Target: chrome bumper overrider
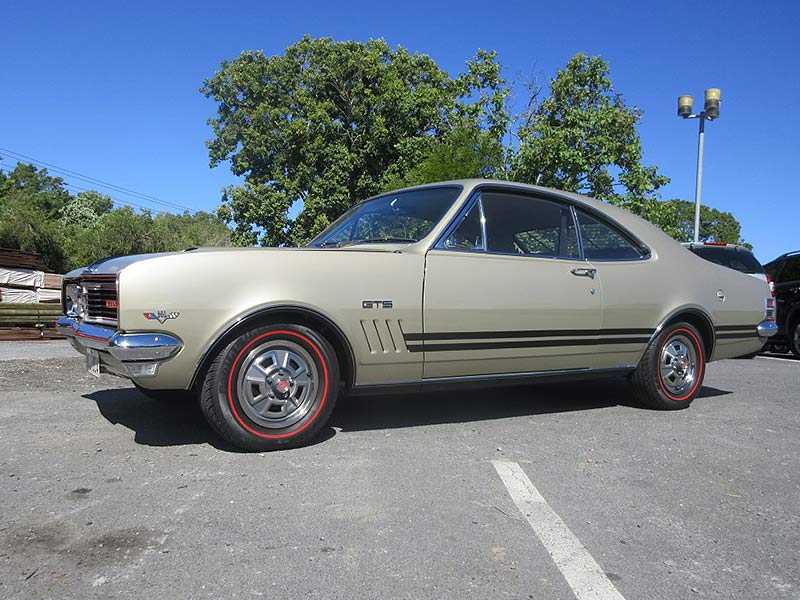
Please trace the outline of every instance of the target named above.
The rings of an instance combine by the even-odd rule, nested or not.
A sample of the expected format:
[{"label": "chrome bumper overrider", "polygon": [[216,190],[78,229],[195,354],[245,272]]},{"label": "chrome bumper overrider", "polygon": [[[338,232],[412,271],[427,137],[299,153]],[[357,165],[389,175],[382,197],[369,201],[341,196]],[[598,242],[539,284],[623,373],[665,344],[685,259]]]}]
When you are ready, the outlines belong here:
[{"label": "chrome bumper overrider", "polygon": [[106,371],[126,377],[151,377],[156,375],[159,362],[176,354],[182,347],[181,340],[171,335],[160,333],[125,333],[108,327],[82,322],[77,319],[65,316],[58,319],[56,326],[58,332],[67,337],[75,348],[85,355],[88,349],[95,350],[99,354],[102,368]]},{"label": "chrome bumper overrider", "polygon": [[770,337],[775,335],[778,331],[778,327],[775,321],[762,321],[757,327],[757,332],[759,337]]}]

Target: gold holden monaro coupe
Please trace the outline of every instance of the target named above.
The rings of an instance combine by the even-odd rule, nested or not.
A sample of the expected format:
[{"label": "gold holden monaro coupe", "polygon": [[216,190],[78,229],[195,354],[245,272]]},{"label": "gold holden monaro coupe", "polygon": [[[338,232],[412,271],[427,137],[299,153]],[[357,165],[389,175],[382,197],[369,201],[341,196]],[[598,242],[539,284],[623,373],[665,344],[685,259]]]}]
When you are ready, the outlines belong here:
[{"label": "gold holden monaro coupe", "polygon": [[688,406],[701,388],[707,362],[756,352],[775,331],[773,299],[765,282],[698,258],[654,226],[628,212],[585,197],[544,188],[489,180],[464,180],[400,190],[359,202],[304,248],[213,248],[107,259],[67,274],[63,293],[65,314],[58,327],[85,356],[92,373],[108,372],[130,378],[143,393],[155,398],[189,393],[197,397],[209,424],[233,445],[260,451],[306,443],[325,425],[340,393],[373,394],[390,390],[412,392],[429,386],[494,385],[557,377],[627,374],[639,399],[656,408],[676,409]]}]

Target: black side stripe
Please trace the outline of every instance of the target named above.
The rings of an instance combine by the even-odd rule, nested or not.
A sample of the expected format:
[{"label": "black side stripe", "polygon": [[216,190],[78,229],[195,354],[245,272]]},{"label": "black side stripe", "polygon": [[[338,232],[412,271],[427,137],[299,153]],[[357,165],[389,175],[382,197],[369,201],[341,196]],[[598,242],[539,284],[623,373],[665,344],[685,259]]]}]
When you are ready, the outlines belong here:
[{"label": "black side stripe", "polygon": [[479,342],[467,343],[433,344],[419,344],[407,345],[408,352],[429,352],[502,349],[532,348],[545,347],[562,347],[596,345],[625,344],[645,344],[649,341],[650,337],[639,337],[637,338],[617,338],[583,339],[563,340],[565,339],[543,340],[514,341]]},{"label": "black side stripe", "polygon": [[522,330],[508,331],[449,332],[435,333],[404,333],[404,340],[409,341],[450,340],[505,339],[541,337],[594,337],[602,335],[649,335],[653,334],[653,329],[635,329],[567,330],[536,330],[526,331]]},{"label": "black side stripe", "polygon": [[752,324],[746,324],[744,325],[730,325],[716,326],[714,330],[718,332],[725,331],[729,331],[746,330],[755,332],[756,326]]},{"label": "black side stripe", "polygon": [[720,334],[715,337],[719,340],[732,339],[749,339],[753,338],[758,337],[757,331],[751,331],[749,332]]}]

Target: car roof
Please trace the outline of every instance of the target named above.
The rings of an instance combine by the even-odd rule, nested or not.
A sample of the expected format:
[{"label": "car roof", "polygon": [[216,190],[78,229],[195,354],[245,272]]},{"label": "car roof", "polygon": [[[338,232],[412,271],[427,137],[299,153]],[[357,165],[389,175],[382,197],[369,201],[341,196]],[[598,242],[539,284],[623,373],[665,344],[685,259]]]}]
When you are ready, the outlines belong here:
[{"label": "car roof", "polygon": [[798,251],[791,251],[783,254],[777,257],[768,263],[766,263],[770,265],[786,258],[792,257],[796,255],[800,255],[800,250],[796,250]]}]

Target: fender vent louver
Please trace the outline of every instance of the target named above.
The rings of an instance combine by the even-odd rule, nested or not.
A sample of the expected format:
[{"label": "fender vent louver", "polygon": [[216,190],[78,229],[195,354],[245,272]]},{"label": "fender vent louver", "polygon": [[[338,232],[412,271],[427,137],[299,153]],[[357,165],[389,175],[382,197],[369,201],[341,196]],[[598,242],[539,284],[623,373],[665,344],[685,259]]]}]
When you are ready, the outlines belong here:
[{"label": "fender vent louver", "polygon": [[371,320],[361,320],[360,324],[365,337],[368,348],[371,354],[383,353],[384,354],[406,352],[407,350],[404,342],[401,322],[393,320],[373,319]]}]

